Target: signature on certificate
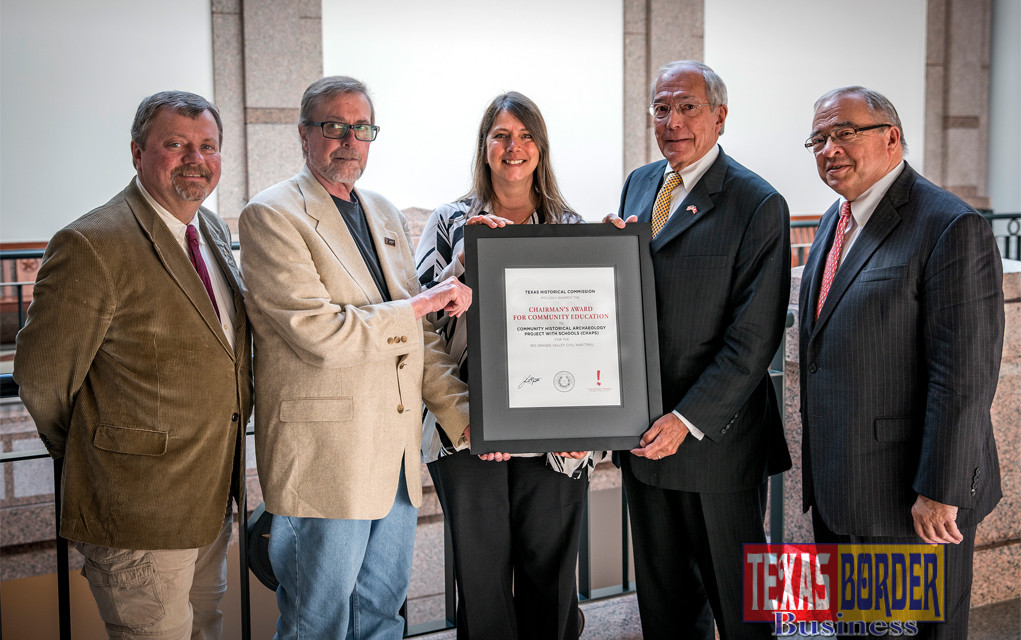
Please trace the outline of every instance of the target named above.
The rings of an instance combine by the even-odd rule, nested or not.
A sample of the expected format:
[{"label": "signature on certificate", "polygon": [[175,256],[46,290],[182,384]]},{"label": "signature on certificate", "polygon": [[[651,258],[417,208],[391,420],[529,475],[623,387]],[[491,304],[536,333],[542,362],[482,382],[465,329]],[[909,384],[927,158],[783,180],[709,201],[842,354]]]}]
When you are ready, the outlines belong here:
[{"label": "signature on certificate", "polygon": [[534,385],[534,383],[539,382],[541,379],[530,375],[519,384],[517,388],[520,389],[526,385]]}]

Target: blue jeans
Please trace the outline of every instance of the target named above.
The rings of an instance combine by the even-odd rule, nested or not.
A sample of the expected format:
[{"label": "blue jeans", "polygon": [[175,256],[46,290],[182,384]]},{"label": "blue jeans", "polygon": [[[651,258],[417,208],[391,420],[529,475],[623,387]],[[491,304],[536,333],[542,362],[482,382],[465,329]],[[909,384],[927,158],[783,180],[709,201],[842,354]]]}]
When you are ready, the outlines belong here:
[{"label": "blue jeans", "polygon": [[410,504],[403,465],[400,481],[394,504],[387,516],[377,520],[352,520],[293,517],[274,515],[269,544],[269,555],[274,573],[279,582],[276,594],[281,614],[277,624],[276,639],[343,640],[398,640],[403,637],[404,622],[398,612],[406,598],[410,577],[418,509]]}]

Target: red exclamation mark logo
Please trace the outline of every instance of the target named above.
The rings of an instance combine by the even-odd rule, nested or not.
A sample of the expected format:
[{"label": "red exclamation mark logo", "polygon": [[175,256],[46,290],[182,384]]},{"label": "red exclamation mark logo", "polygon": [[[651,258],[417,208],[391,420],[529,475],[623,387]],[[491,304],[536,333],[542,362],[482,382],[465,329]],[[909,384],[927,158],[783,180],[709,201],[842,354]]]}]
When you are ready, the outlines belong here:
[{"label": "red exclamation mark logo", "polygon": [[600,370],[597,370],[597,376],[596,374],[597,380],[597,386],[601,386],[600,377]]}]

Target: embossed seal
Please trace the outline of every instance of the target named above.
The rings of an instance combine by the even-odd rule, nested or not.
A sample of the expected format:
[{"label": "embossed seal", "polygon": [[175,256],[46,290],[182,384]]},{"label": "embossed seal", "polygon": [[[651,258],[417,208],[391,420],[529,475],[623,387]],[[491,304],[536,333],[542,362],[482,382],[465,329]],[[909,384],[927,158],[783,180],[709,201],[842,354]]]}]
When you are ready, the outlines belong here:
[{"label": "embossed seal", "polygon": [[575,385],[575,377],[569,372],[565,371],[561,371],[554,376],[553,381],[555,388],[562,392],[569,392]]}]

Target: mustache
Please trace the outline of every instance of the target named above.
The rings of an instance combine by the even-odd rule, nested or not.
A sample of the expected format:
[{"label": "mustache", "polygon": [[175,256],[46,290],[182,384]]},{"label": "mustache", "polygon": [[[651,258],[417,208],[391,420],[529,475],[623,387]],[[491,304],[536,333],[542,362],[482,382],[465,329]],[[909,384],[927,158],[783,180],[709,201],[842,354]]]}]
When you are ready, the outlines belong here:
[{"label": "mustache", "polygon": [[208,168],[200,166],[192,166],[188,167],[178,167],[171,171],[171,178],[175,178],[181,176],[195,177],[196,176],[201,177],[207,180],[211,180],[212,173]]},{"label": "mustache", "polygon": [[330,159],[359,160],[359,162],[362,158],[360,153],[354,150],[346,149],[342,149],[331,154]]}]

